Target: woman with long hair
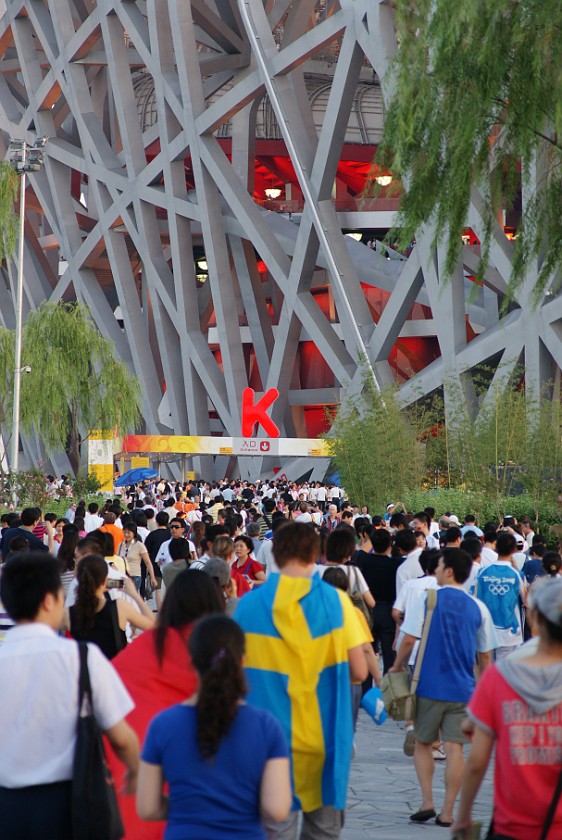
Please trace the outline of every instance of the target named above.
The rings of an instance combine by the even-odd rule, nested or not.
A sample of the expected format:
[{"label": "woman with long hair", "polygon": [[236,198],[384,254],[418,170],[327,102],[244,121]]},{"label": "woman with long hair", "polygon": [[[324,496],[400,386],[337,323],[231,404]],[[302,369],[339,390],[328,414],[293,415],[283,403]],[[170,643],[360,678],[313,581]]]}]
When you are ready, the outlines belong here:
[{"label": "woman with long hair", "polygon": [[63,529],[65,525],[69,524],[69,520],[65,518],[60,518],[56,520],[55,525],[54,541],[55,545],[55,557],[59,546],[62,541],[63,533]]},{"label": "woman with long hair", "polygon": [[68,524],[63,526],[63,530],[62,539],[57,554],[57,558],[60,564],[62,585],[66,594],[71,583],[74,578],[75,564],[75,552],[79,537],[79,529],[73,524]]},{"label": "woman with long hair", "polygon": [[373,554],[373,547],[371,541],[371,533],[373,528],[370,522],[363,517],[359,517],[354,521],[354,526],[358,540],[358,552],[362,552],[365,554]]},{"label": "woman with long hair", "polygon": [[128,621],[134,629],[144,630],[151,629],[154,625],[154,617],[147,607],[145,612],[138,612],[135,606],[123,598],[112,600],[107,591],[108,567],[104,558],[98,555],[90,555],[83,558],[78,565],[76,599],[74,604],[69,610],[68,624],[71,634],[76,640],[93,642],[98,645],[108,659],[113,659],[119,651],[127,645],[125,629]]},{"label": "woman with long hair", "polygon": [[[205,572],[187,569],[179,574],[168,589],[154,629],[143,633],[115,657],[113,664],[134,701],[135,706],[126,719],[142,743],[151,720],[159,712],[190,697],[197,687],[197,677],[186,645],[195,621],[205,615],[224,612],[224,600],[213,581]],[[136,812],[134,799],[118,793],[119,805],[126,832],[126,840],[161,840],[165,827],[164,823],[148,823],[140,820]],[[108,759],[118,789],[126,767],[108,751]]]},{"label": "woman with long hair", "polygon": [[152,564],[147,550],[138,534],[137,525],[132,521],[128,521],[123,528],[123,540],[119,546],[118,554],[125,562],[129,573],[139,593],[142,581],[142,573],[141,564],[144,563],[148,572],[153,588],[156,589],[157,583]]},{"label": "woman with long hair", "polygon": [[85,522],[84,517],[75,516],[73,523],[72,523],[79,533],[79,537],[81,538],[87,535],[85,528]]},{"label": "woman with long hair", "polygon": [[194,521],[191,526],[191,531],[190,538],[194,544],[196,548],[197,557],[199,558],[203,555],[203,550],[201,544],[205,536],[205,524],[201,521]]},{"label": "woman with long hair", "polygon": [[[189,699],[157,715],[150,725],[144,745],[137,789],[137,810],[141,818],[147,820],[168,820],[164,840],[182,840],[187,837],[204,837],[210,840],[237,837],[246,840],[266,840],[262,819],[280,822],[288,817],[291,804],[288,751],[280,725],[270,712],[245,705],[246,686],[243,672],[244,634],[237,623],[225,616],[210,616],[197,623],[189,640],[189,649],[199,680],[197,692]],[[169,784],[169,797],[163,794],[164,783]]]}]

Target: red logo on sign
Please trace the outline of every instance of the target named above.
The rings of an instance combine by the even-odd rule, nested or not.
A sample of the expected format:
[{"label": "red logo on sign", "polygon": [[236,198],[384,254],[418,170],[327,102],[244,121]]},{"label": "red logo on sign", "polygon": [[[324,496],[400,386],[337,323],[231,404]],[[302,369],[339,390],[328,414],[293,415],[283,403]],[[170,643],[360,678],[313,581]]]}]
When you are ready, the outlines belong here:
[{"label": "red logo on sign", "polygon": [[[254,429],[256,425],[261,425],[266,433],[269,437],[276,438],[280,436],[280,430],[266,412],[278,397],[280,392],[275,388],[271,388],[256,402],[254,402],[255,396],[254,390],[250,388],[244,388],[242,396],[242,437],[251,437],[254,433]],[[262,448],[262,452],[267,450]]]}]

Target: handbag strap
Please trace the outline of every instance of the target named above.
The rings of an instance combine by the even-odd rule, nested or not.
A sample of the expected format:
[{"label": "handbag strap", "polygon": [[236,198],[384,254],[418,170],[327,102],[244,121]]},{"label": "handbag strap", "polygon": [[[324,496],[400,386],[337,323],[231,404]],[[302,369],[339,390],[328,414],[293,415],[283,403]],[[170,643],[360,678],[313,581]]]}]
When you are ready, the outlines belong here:
[{"label": "handbag strap", "polygon": [[[362,596],[358,584],[357,568],[354,566],[349,565],[353,572],[353,585],[355,588],[357,594]],[[350,582],[350,584],[350,595],[354,593],[351,592],[352,586]],[[349,580],[349,575],[348,578]]]},{"label": "handbag strap", "polygon": [[79,675],[79,716],[82,716],[82,709],[85,697],[87,698],[90,705],[91,713],[93,713],[93,705],[90,678],[87,659],[88,657],[88,647],[86,642],[78,642],[80,666]]},{"label": "handbag strap", "polygon": [[548,834],[554,818],[560,797],[562,793],[562,767],[559,773],[556,786],[549,808],[540,838],[540,840],[546,840]]},{"label": "handbag strap", "polygon": [[119,652],[123,647],[118,620],[118,610],[116,601],[112,599],[110,595],[106,592],[106,598],[109,604],[109,608],[116,652]]},{"label": "handbag strap", "polygon": [[424,655],[427,643],[432,617],[437,601],[437,592],[434,588],[427,590],[427,610],[421,637],[419,650],[415,665],[411,686],[411,693],[415,694],[417,689]]}]

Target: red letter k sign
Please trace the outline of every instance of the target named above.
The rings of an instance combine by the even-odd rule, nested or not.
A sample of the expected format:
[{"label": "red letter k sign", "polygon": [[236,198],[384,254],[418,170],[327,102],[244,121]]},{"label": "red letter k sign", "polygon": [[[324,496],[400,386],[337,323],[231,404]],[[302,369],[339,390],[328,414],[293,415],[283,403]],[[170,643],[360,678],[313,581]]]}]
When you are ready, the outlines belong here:
[{"label": "red letter k sign", "polygon": [[242,437],[251,437],[253,433],[256,424],[260,424],[269,437],[276,438],[280,436],[280,430],[270,417],[266,413],[267,410],[279,396],[278,390],[274,388],[269,389],[255,404],[255,391],[251,388],[245,388],[242,395]]}]

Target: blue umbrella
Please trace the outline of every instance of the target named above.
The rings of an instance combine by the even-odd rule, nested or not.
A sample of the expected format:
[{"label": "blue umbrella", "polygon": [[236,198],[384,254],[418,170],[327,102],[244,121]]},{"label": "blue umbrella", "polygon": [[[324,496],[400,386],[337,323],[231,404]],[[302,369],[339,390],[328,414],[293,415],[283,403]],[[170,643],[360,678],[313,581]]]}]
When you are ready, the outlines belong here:
[{"label": "blue umbrella", "polygon": [[144,480],[148,480],[158,476],[158,470],[143,467],[141,468],[133,468],[121,475],[114,483],[115,487],[129,486],[134,485]]}]

